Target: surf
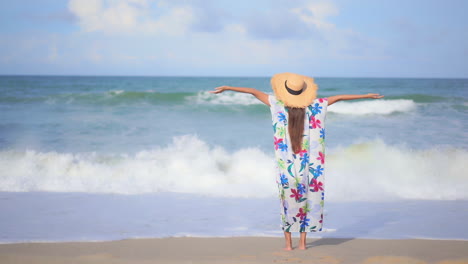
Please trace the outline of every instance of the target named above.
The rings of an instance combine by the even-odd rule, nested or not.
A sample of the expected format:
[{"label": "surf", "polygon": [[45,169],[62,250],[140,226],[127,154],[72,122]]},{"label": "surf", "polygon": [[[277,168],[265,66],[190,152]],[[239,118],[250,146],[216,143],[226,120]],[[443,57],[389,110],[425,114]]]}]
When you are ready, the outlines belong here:
[{"label": "surf", "polygon": [[[220,146],[212,146],[193,135],[175,136],[169,145],[139,151],[134,154],[125,153],[103,154],[92,152],[75,153],[43,152],[32,150],[0,150],[0,191],[17,192],[43,191],[48,192],[72,192],[134,194],[168,192],[206,195],[216,197],[276,197],[275,166],[273,155],[254,147],[244,148],[231,152]],[[445,200],[468,199],[468,175],[464,169],[468,154],[466,150],[454,148],[433,148],[416,150],[401,146],[389,145],[379,139],[375,139],[327,150],[325,168],[325,197],[332,201],[383,201],[405,199],[432,200]]]}]

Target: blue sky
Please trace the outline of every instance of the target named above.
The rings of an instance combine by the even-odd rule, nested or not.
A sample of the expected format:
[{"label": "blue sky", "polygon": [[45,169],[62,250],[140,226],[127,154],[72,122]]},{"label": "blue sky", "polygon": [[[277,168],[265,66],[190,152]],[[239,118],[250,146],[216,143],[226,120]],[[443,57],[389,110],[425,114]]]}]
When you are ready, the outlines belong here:
[{"label": "blue sky", "polygon": [[464,17],[468,6],[468,1],[460,0],[391,0],[249,0],[172,0],[160,1],[138,0],[12,0],[0,2],[0,74],[93,75],[197,76],[270,76],[277,72],[295,72],[316,77],[411,77],[468,78],[468,20]]}]

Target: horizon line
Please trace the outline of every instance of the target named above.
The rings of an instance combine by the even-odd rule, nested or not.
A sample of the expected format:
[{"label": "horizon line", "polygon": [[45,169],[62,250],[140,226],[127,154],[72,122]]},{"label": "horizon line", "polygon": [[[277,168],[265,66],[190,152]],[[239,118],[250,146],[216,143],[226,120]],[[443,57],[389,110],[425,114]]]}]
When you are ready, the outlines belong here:
[{"label": "horizon line", "polygon": [[[73,74],[0,74],[0,77],[169,77],[176,78],[174,77],[185,78],[223,78],[269,78],[272,76],[262,76],[258,75],[254,76],[228,75],[114,75],[110,74],[108,75],[95,75]],[[388,79],[468,79],[468,77],[425,77],[411,76],[407,77],[399,76],[316,76],[308,75],[314,78],[358,78],[365,79],[363,78]]]}]

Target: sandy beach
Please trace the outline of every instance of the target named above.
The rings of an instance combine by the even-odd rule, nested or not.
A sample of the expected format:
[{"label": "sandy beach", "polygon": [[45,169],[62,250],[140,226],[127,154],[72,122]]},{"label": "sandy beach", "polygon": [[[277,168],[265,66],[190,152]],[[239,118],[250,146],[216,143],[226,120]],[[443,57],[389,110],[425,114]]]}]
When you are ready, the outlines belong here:
[{"label": "sandy beach", "polygon": [[367,264],[388,263],[422,264],[426,263],[449,264],[468,263],[468,241],[450,240],[428,240],[416,239],[392,240],[336,238],[308,239],[308,250],[295,250],[288,252],[282,250],[283,238],[255,237],[231,237],[229,238],[173,238],[151,239],[131,239],[103,242],[30,243],[0,244],[0,263],[4,264],[13,263],[122,263],[329,263],[363,263]]}]

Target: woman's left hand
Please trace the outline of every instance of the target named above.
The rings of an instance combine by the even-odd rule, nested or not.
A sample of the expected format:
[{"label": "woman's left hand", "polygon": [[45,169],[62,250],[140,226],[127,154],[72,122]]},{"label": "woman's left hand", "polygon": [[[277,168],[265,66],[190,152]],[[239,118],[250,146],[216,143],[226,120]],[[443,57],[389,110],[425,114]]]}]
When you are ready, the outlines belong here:
[{"label": "woman's left hand", "polygon": [[216,94],[224,92],[225,90],[229,90],[230,86],[219,86],[221,87],[216,87],[214,91],[210,91],[208,92]]}]

